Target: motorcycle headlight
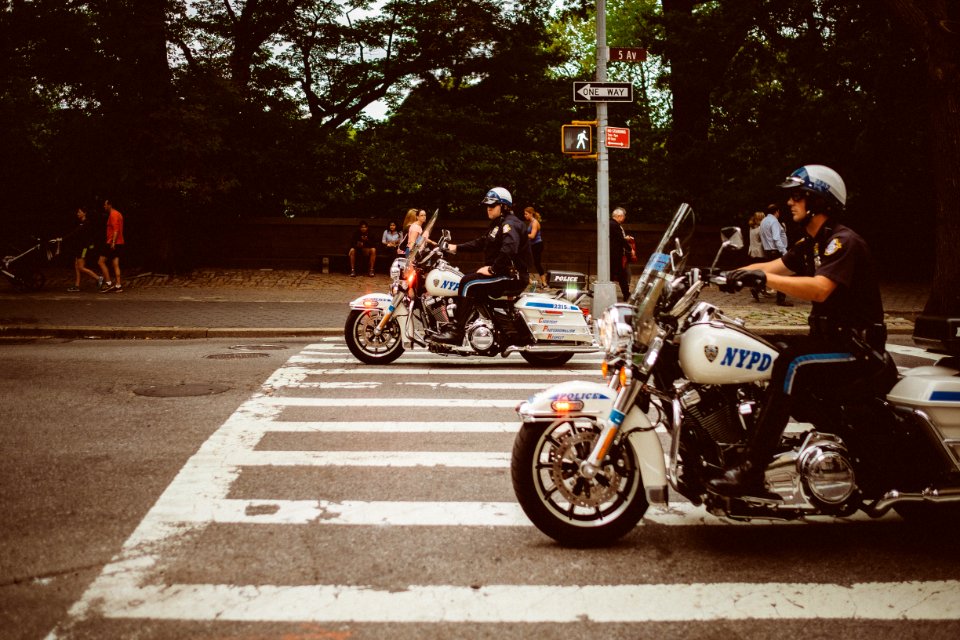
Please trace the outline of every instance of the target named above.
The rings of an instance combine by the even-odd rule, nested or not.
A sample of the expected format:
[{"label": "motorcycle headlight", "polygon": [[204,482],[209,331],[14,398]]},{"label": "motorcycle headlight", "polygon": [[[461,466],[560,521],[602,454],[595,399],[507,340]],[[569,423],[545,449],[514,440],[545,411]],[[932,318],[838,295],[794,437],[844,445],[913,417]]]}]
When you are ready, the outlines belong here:
[{"label": "motorcycle headlight", "polygon": [[633,341],[633,307],[627,304],[615,304],[605,310],[597,322],[600,345],[609,356],[616,356],[626,351]]},{"label": "motorcycle headlight", "polygon": [[399,279],[403,273],[405,269],[406,265],[406,258],[400,257],[394,260],[391,265],[390,270],[390,275],[391,279]]}]

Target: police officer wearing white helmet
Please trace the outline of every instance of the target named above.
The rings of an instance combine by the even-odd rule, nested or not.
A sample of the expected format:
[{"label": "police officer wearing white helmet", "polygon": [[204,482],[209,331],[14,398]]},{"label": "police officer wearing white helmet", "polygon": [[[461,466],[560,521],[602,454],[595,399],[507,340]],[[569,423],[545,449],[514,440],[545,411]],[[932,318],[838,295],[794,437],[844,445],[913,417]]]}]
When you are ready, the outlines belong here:
[{"label": "police officer wearing white helmet", "polygon": [[460,281],[459,296],[455,314],[456,326],[434,337],[437,342],[458,345],[463,342],[465,326],[476,300],[520,293],[525,288],[527,275],[533,263],[532,253],[525,230],[525,225],[512,211],[512,197],[509,191],[501,187],[496,187],[487,191],[480,204],[485,206],[490,225],[487,232],[478,238],[461,244],[450,244],[445,248],[452,253],[463,251],[484,251],[484,266],[474,273],[466,276]]},{"label": "police officer wearing white helmet", "polygon": [[779,259],[750,265],[727,273],[727,291],[735,291],[744,286],[768,287],[797,298],[811,301],[810,334],[795,341],[776,359],[764,404],[742,461],[708,484],[720,495],[765,496],[764,471],[775,452],[790,415],[802,421],[812,421],[806,410],[828,416],[846,402],[856,402],[854,395],[866,385],[857,384],[891,366],[885,354],[886,331],[881,298],[868,246],[861,236],[835,219],[846,204],[846,186],[837,172],[823,165],[806,165],[793,172],[779,187],[787,189],[787,202],[792,218],[806,234]]}]

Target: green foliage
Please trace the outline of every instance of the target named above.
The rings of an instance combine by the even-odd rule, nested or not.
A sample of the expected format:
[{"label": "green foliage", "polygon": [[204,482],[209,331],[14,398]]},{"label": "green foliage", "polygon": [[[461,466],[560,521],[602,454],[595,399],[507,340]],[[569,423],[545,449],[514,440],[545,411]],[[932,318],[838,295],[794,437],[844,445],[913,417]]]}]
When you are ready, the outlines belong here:
[{"label": "green foliage", "polygon": [[[509,188],[520,206],[535,204],[549,220],[594,221],[596,164],[560,154],[560,124],[594,118],[594,108],[571,101],[571,82],[592,78],[596,62],[593,1],[389,0],[385,2],[321,0],[96,0],[64,2],[9,2],[0,23],[0,125],[4,132],[0,168],[10,203],[3,224],[62,227],[75,205],[110,195],[124,205],[133,231],[141,224],[158,247],[140,245],[145,261],[187,263],[203,246],[191,244],[196,225],[218,226],[248,215],[332,216],[400,215],[411,205],[472,217],[480,194],[494,184]],[[851,189],[849,219],[878,240],[897,239],[899,220],[906,214],[924,229],[932,225],[933,192],[924,125],[927,121],[919,59],[881,3],[801,0],[607,0],[608,44],[648,48],[646,63],[609,63],[609,79],[634,83],[636,102],[610,105],[609,123],[631,129],[631,149],[610,149],[611,205],[626,206],[633,222],[660,222],[684,199],[693,202],[702,220],[717,223],[741,222],[776,194],[771,185],[801,163],[820,162],[839,169]],[[927,255],[929,235],[913,233],[908,248]],[[390,111],[382,122],[364,115],[372,104],[387,104]]]}]

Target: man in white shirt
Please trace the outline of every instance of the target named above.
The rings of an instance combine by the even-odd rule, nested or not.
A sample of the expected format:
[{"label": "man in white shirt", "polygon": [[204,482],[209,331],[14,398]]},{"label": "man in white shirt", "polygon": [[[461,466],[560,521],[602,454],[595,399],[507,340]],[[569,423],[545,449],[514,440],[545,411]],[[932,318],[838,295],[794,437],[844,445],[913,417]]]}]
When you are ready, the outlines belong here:
[{"label": "man in white shirt", "polygon": [[[780,206],[776,204],[770,204],[767,208],[767,214],[760,225],[760,237],[765,257],[769,260],[775,260],[786,254],[788,248],[785,227],[780,221]],[[786,301],[786,295],[777,291],[776,303],[780,306],[793,306],[793,303]]]}]

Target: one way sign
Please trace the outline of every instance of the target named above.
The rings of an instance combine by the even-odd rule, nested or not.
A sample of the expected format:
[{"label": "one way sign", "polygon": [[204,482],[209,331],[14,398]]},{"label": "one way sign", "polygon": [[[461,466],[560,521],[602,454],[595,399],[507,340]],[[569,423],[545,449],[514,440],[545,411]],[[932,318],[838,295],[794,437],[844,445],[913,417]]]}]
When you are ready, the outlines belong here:
[{"label": "one way sign", "polygon": [[587,82],[574,82],[574,102],[633,102],[633,85],[629,83]]}]

